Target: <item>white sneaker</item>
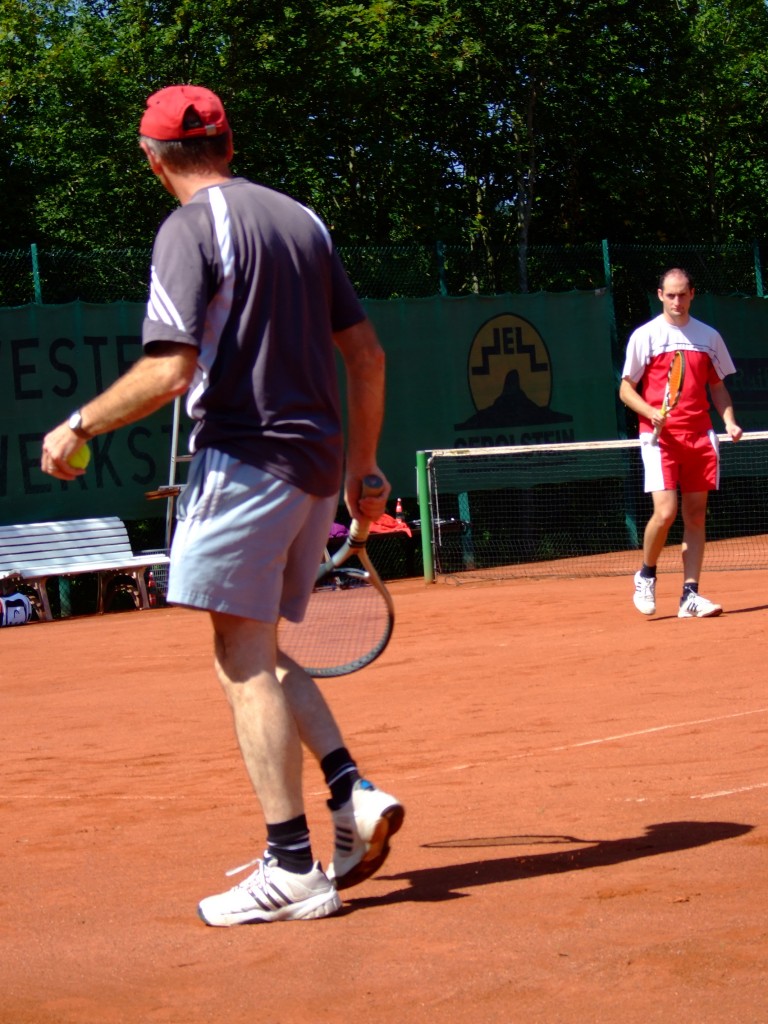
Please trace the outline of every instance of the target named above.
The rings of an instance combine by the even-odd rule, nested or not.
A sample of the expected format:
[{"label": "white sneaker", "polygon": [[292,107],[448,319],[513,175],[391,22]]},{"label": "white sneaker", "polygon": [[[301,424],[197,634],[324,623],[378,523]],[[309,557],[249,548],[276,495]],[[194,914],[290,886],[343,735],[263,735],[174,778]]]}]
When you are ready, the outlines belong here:
[{"label": "white sneaker", "polygon": [[354,786],[352,796],[341,808],[332,812],[335,835],[335,851],[327,875],[339,890],[363,882],[382,866],[389,853],[389,838],[399,830],[404,820],[405,810],[396,798],[378,789],[366,780],[358,780]]},{"label": "white sneaker", "polygon": [[243,923],[322,918],[341,910],[342,903],[335,888],[317,862],[308,874],[298,874],[281,869],[272,855],[265,853],[263,859],[255,861],[259,865],[247,878],[228,891],[203,899],[198,906],[198,914],[205,923],[212,926],[229,926]]},{"label": "white sneaker", "polygon": [[689,592],[687,597],[682,599],[678,613],[678,617],[682,618],[697,617],[712,617],[719,616],[723,610],[721,606],[694,592]]},{"label": "white sneaker", "polygon": [[635,591],[633,598],[636,609],[646,615],[651,615],[655,613],[656,609],[655,595],[656,579],[643,577],[638,570],[634,577]]}]

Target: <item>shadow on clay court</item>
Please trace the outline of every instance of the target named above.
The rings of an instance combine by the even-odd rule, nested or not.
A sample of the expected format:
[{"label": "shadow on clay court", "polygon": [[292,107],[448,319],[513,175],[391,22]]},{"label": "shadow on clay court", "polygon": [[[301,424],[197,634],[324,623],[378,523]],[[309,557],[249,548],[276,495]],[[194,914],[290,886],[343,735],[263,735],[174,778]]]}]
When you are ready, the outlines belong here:
[{"label": "shadow on clay court", "polygon": [[[722,616],[714,616],[713,620],[724,618],[741,614],[747,614],[761,612],[768,610],[768,605],[755,606],[739,608],[730,608],[724,609]],[[675,613],[673,614],[648,616],[648,621],[656,623],[666,621],[677,620],[679,616]]]},{"label": "shadow on clay court", "polygon": [[741,608],[725,609],[723,614],[729,616],[741,614],[745,614],[765,611],[768,610],[768,605],[760,605],[758,606],[745,607]]},{"label": "shadow on clay court", "polygon": [[514,836],[480,839],[450,840],[445,842],[423,845],[428,848],[497,847],[501,845],[588,844],[579,849],[474,861],[402,872],[396,875],[378,875],[379,880],[409,882],[409,887],[386,895],[348,899],[349,909],[358,909],[400,902],[436,902],[463,897],[467,894],[460,891],[471,887],[517,881],[539,876],[604,867],[639,859],[693,848],[742,836],[752,831],[754,826],[737,823],[682,821],[648,825],[644,835],[613,840],[588,840],[559,836]]}]

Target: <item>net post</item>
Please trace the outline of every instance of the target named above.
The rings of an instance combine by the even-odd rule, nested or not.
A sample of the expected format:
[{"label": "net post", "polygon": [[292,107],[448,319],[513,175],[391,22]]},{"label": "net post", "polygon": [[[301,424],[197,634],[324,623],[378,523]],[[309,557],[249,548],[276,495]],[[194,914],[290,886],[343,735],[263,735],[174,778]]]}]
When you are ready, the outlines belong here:
[{"label": "net post", "polygon": [[467,492],[460,492],[458,496],[458,502],[459,518],[461,522],[469,524],[465,533],[462,528],[462,553],[464,568],[467,570],[474,570],[476,567],[472,535],[470,506],[469,501],[469,496]]},{"label": "net post", "polygon": [[427,451],[416,451],[417,486],[420,517],[424,580],[433,584],[435,580],[433,558],[431,519],[427,465]]}]

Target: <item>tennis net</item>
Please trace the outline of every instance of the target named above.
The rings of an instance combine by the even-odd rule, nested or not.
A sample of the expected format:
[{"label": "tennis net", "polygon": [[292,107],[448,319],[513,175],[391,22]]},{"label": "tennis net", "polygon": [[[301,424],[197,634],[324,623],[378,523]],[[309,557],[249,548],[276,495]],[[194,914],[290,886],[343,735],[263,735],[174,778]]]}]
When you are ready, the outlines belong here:
[{"label": "tennis net", "polygon": [[[651,497],[643,492],[642,463],[637,440],[547,445],[439,450],[424,453],[430,522],[425,542],[431,541],[431,559],[436,575],[449,575],[456,580],[618,575],[637,571],[644,527],[652,511]],[[709,496],[705,570],[768,568],[768,432],[751,432],[735,444],[721,434],[721,488]],[[658,564],[658,572],[679,571],[682,522],[678,515]]]}]

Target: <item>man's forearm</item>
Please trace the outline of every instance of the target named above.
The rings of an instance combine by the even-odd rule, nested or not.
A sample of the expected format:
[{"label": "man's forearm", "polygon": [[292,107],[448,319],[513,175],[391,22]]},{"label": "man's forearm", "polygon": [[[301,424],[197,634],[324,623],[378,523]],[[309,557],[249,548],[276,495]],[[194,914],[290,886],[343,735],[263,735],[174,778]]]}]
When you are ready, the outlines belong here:
[{"label": "man's forearm", "polygon": [[177,347],[172,353],[155,356],[144,356],[106,390],[81,407],[84,429],[93,436],[109,432],[150,415],[187,390],[196,365],[196,350]]}]

